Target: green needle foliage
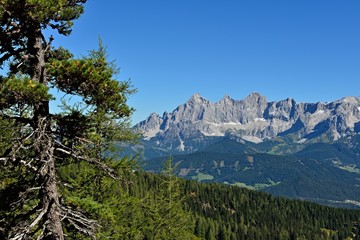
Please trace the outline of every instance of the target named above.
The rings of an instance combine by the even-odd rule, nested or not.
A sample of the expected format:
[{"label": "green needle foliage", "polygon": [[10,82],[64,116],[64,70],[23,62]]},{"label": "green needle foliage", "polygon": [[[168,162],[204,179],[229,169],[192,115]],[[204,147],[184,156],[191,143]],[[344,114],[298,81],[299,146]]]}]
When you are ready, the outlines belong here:
[{"label": "green needle foliage", "polygon": [[117,70],[113,63],[109,63],[106,58],[106,52],[100,40],[100,48],[96,51],[91,51],[88,57],[85,57],[81,59],[65,59],[59,60],[55,59],[51,59],[49,64],[47,65],[48,73],[52,76],[51,83],[57,88],[66,94],[77,95],[81,96],[86,104],[90,105],[95,107],[94,111],[99,112],[106,112],[113,115],[113,117],[120,117],[129,116],[133,110],[126,105],[127,96],[134,92],[130,87],[130,82],[120,82],[112,80],[112,76],[117,73]]},{"label": "green needle foliage", "polygon": [[[98,50],[91,51],[88,56],[76,58],[66,49],[52,47],[53,37],[46,38],[42,31],[53,29],[59,34],[70,35],[73,22],[83,13],[85,0],[0,0],[0,66],[9,65],[6,75],[0,77],[0,125],[1,129],[0,164],[0,239],[64,239],[66,235],[76,239],[82,237],[96,237],[99,233],[99,221],[92,220],[93,217],[112,220],[112,208],[106,205],[111,197],[107,198],[105,192],[95,188],[99,186],[109,189],[118,181],[123,182],[120,188],[124,188],[127,183],[121,176],[125,171],[130,171],[133,167],[132,160],[118,159],[117,155],[112,153],[116,142],[132,142],[136,137],[130,129],[129,118],[133,111],[127,104],[128,96],[135,92],[129,81],[119,82],[114,77],[118,72],[114,64],[107,60],[106,51],[101,42]],[[60,113],[52,113],[48,102],[56,98],[50,94],[50,87],[67,96],[76,96],[79,102],[75,104],[64,103],[64,111]],[[69,180],[67,175],[61,174],[66,168],[80,167],[75,178]],[[95,179],[102,178],[99,185],[80,185],[91,176]]]},{"label": "green needle foliage", "polygon": [[153,202],[150,197],[149,201],[151,204],[147,215],[150,220],[149,226],[146,230],[147,239],[164,239],[162,240],[171,239],[177,240],[188,239],[197,239],[191,233],[193,229],[192,228],[194,223],[191,217],[191,213],[187,211],[184,211],[185,197],[182,193],[184,193],[180,185],[180,180],[175,176],[174,167],[171,158],[163,163],[163,170],[162,174],[158,176],[158,189],[155,193]]},{"label": "green needle foliage", "polygon": [[[86,0],[0,0],[0,67],[8,65],[6,74],[0,77],[0,239],[22,240],[29,239],[61,240],[70,239],[196,239],[192,233],[193,225],[190,214],[184,211],[177,181],[168,170],[164,176],[159,176],[162,185],[143,185],[134,172],[136,168],[132,157],[119,157],[119,146],[135,142],[137,137],[130,128],[129,118],[134,110],[126,104],[128,97],[135,92],[129,81],[118,81],[114,78],[119,71],[113,63],[107,59],[106,50],[101,41],[97,50],[91,50],[87,56],[77,58],[64,48],[56,48],[52,46],[54,36],[47,37],[43,34],[44,30],[55,30],[57,34],[70,35],[73,22],[82,14]],[[63,111],[58,113],[52,112],[48,102],[56,98],[50,94],[50,88],[71,98],[79,99],[76,103],[63,102]],[[140,186],[148,191],[141,190]]]}]

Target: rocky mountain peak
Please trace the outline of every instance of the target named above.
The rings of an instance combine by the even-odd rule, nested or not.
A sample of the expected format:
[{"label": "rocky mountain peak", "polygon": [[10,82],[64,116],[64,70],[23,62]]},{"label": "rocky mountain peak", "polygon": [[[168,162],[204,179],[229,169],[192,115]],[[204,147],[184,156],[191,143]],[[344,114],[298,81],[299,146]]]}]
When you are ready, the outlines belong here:
[{"label": "rocky mountain peak", "polygon": [[226,95],[222,98],[225,100],[234,100],[228,95]]},{"label": "rocky mountain peak", "polygon": [[267,102],[266,97],[262,96],[260,93],[254,92],[250,94],[243,100],[246,101],[254,101],[258,102],[259,101],[263,101]]},{"label": "rocky mountain peak", "polygon": [[168,142],[166,146],[177,146],[185,151],[193,149],[193,145],[189,141],[200,143],[204,137],[222,137],[232,135],[248,141],[259,142],[265,139],[272,138],[289,134],[294,134],[294,141],[303,142],[313,138],[319,137],[325,134],[330,139],[335,140],[348,134],[354,134],[359,131],[360,121],[360,97],[346,97],[328,104],[318,103],[296,103],[294,99],[290,98],[278,101],[268,102],[265,97],[256,92],[251,94],[242,100],[235,100],[226,94],[220,101],[214,103],[207,100],[198,93],[194,94],[185,104],[180,105],[172,112],[168,113],[164,113],[162,117],[154,113],[135,127],[142,131],[147,139],[155,138],[160,145],[164,142]]},{"label": "rocky mountain peak", "polygon": [[155,118],[159,118],[160,117],[157,113],[153,112],[154,113],[151,113],[147,119]]},{"label": "rocky mountain peak", "polygon": [[199,94],[200,93],[196,93],[194,94],[193,94],[187,102],[190,103],[201,103],[206,102],[208,101]]},{"label": "rocky mountain peak", "polygon": [[360,102],[360,97],[359,97],[347,96],[349,97],[345,97],[340,100],[341,102],[346,103],[355,104],[359,104]]},{"label": "rocky mountain peak", "polygon": [[158,132],[160,126],[163,120],[162,119],[157,113],[151,113],[149,117],[145,120],[139,123],[134,127],[140,129],[141,129],[145,136],[151,136],[151,137]]},{"label": "rocky mountain peak", "polygon": [[219,104],[224,103],[233,103],[235,100],[230,97],[229,95],[225,95],[218,103],[221,103]]}]

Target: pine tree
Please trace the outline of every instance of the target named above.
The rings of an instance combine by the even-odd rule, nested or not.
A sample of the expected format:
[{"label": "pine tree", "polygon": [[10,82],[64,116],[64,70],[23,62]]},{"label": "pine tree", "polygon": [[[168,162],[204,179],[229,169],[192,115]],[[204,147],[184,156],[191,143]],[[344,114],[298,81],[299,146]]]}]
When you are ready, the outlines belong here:
[{"label": "pine tree", "polygon": [[[101,43],[98,50],[90,52],[89,56],[77,59],[66,49],[52,47],[53,35],[48,38],[44,35],[44,29],[52,29],[65,36],[70,34],[73,21],[81,16],[86,0],[0,0],[0,67],[8,63],[7,76],[0,76],[0,125],[15,126],[11,128],[1,128],[1,138],[0,149],[1,194],[0,237],[16,240],[35,237],[39,239],[64,239],[64,230],[78,232],[92,237],[95,233],[99,223],[87,217],[83,211],[68,205],[67,200],[61,196],[60,189],[66,187],[66,183],[60,181],[57,170],[62,166],[79,162],[84,162],[114,178],[118,177],[113,168],[109,166],[114,157],[110,152],[113,148],[112,144],[117,141],[125,141],[133,139],[128,120],[133,110],[126,104],[128,95],[134,92],[129,82],[120,82],[113,79],[117,71],[112,62],[108,62],[105,49]],[[78,96],[81,101],[76,105],[64,105],[64,112],[55,114],[49,110],[49,101],[55,99],[49,92],[50,87],[56,89],[60,92],[72,96]]]},{"label": "pine tree", "polygon": [[174,174],[175,169],[170,159],[164,162],[162,175],[160,175],[160,184],[158,190],[154,192],[155,196],[153,201],[149,200],[150,206],[149,210],[150,212],[149,216],[151,219],[149,224],[150,228],[148,231],[148,239],[164,239],[162,240],[171,239],[177,240],[188,239],[197,239],[192,233],[194,225],[190,213],[185,211],[183,205],[185,202],[181,194],[180,183],[178,178]]}]

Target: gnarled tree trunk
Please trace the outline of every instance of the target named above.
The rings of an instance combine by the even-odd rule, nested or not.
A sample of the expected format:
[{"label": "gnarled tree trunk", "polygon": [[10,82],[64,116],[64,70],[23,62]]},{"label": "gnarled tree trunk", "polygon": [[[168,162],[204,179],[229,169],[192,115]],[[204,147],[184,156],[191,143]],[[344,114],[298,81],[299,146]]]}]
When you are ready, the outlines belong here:
[{"label": "gnarled tree trunk", "polygon": [[[54,140],[51,134],[51,116],[49,110],[49,102],[45,101],[35,106],[34,117],[34,123],[36,135],[35,136],[35,147],[39,162],[38,168],[39,170],[38,176],[39,186],[41,186],[40,195],[42,210],[42,222],[44,222],[44,226],[43,239],[56,240],[63,240],[64,236],[60,217],[59,198],[60,196],[57,187],[55,167],[54,144]],[[47,81],[45,65],[45,51],[41,34],[40,29],[39,29],[33,44],[35,67],[32,79],[46,85]]]}]

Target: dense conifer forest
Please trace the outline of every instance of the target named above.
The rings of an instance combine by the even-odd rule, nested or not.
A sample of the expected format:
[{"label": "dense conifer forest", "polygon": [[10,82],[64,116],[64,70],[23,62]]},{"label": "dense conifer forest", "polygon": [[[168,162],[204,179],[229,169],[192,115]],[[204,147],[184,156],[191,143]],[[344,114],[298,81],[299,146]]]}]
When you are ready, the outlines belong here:
[{"label": "dense conifer forest", "polygon": [[[213,239],[221,240],[246,239],[360,239],[360,211],[348,209],[332,208],[308,202],[275,197],[268,194],[228,185],[201,183],[181,179],[173,176],[171,164],[166,162],[163,174],[154,174],[128,168],[129,163],[113,165],[118,174],[122,176],[121,180],[115,180],[104,174],[100,174],[87,163],[67,165],[60,168],[61,181],[65,183],[61,191],[62,200],[70,204],[71,208],[79,210],[89,219],[97,219],[96,224],[98,228],[96,236],[99,239],[162,239]],[[21,181],[17,182],[9,171],[7,175],[1,173],[2,184],[0,190],[0,239],[5,239],[8,228],[21,218],[21,211],[10,212],[6,206],[13,200],[10,193],[21,187]],[[92,239],[80,232],[70,224],[66,224],[64,233],[67,239]]]},{"label": "dense conifer forest", "polygon": [[[193,181],[179,180],[182,189],[184,200],[184,209],[188,211],[195,223],[193,230],[194,234],[201,239],[295,239],[360,239],[359,230],[360,211],[327,207],[308,202],[296,200],[291,200],[279,197],[275,197],[269,194],[254,191],[242,188],[220,184],[204,184]],[[149,191],[159,185],[159,176],[143,172],[137,172],[136,177],[141,185],[142,192]]]}]

